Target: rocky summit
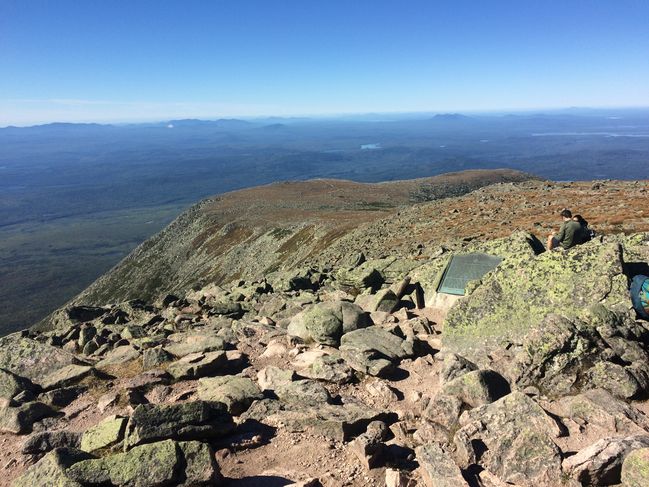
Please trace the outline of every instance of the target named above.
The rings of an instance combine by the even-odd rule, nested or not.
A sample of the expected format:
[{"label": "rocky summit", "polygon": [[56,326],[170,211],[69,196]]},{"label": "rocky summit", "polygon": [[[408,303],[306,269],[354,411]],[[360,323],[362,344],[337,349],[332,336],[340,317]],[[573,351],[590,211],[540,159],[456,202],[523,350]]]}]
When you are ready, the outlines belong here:
[{"label": "rocky summit", "polygon": [[[196,206],[61,309],[36,326],[0,339],[0,460],[3,470],[2,486],[208,486],[565,487],[618,485],[649,486],[649,323],[637,318],[628,295],[629,279],[649,271],[649,181],[554,183],[511,172],[459,173],[442,179],[374,185],[329,181],[282,184],[228,194]],[[557,212],[569,206],[585,216],[598,233],[591,241],[568,250],[546,251],[542,242],[560,223]],[[463,283],[464,293],[446,294],[441,287],[453,257],[489,255],[494,265]]]}]

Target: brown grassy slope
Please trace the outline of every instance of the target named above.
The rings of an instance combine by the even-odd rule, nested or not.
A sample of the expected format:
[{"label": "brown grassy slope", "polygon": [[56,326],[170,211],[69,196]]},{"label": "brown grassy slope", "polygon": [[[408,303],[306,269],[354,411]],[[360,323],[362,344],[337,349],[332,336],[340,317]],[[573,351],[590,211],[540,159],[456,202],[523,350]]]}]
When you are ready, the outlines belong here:
[{"label": "brown grassy slope", "polygon": [[327,262],[357,246],[357,242],[362,239],[363,249],[370,258],[388,254],[415,255],[423,251],[424,255],[444,245],[452,246],[464,239],[478,239],[489,240],[506,236],[516,231],[526,231],[534,234],[544,242],[550,232],[557,231],[561,223],[558,213],[564,207],[570,208],[575,214],[580,213],[599,234],[649,232],[649,181],[619,181],[556,183],[541,181],[529,181],[515,184],[500,184],[483,188],[466,195],[417,205],[400,211],[386,219],[361,226],[338,241],[319,256],[319,261]]},{"label": "brown grassy slope", "polygon": [[99,279],[73,301],[99,305],[134,298],[151,299],[168,292],[183,292],[194,285],[211,281],[222,282],[241,277],[255,277],[276,269],[297,265],[311,255],[316,255],[358,226],[386,217],[413,203],[436,197],[460,195],[489,184],[506,181],[520,181],[530,179],[529,175],[510,170],[468,171],[421,179],[372,184],[335,180],[319,180],[279,183],[228,193],[202,202],[188,210],[164,230],[141,245],[111,271]]}]

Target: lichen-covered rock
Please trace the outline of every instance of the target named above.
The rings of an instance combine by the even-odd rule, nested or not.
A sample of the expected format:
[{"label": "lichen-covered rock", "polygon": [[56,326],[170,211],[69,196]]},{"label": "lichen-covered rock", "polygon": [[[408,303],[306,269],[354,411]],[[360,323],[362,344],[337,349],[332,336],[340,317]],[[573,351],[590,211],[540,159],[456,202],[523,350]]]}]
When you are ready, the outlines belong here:
[{"label": "lichen-covered rock", "polygon": [[[514,484],[529,485],[536,483],[550,485],[561,476],[561,454],[553,439],[561,433],[558,425],[540,406],[522,393],[515,391],[495,402],[470,410],[460,418],[462,426],[455,434],[456,459],[461,467],[467,467],[471,464],[478,463],[503,480]],[[484,453],[479,449],[482,444]]]},{"label": "lichen-covered rock", "polygon": [[135,447],[127,452],[117,454],[101,458],[84,460],[74,464],[66,472],[67,476],[83,485],[96,486],[107,485],[141,487],[156,487],[166,485],[173,485],[178,476],[179,452],[176,444],[172,439]]},{"label": "lichen-covered rock", "polygon": [[69,386],[79,381],[92,373],[94,367],[82,365],[71,364],[55,370],[39,379],[39,383],[44,390],[50,390]]},{"label": "lichen-covered rock", "polygon": [[620,483],[623,463],[626,457],[631,451],[649,447],[649,435],[621,438],[604,438],[585,448],[563,461],[563,469],[584,485],[611,485]]},{"label": "lichen-covered rock", "polygon": [[440,390],[440,394],[457,397],[465,404],[473,408],[485,404],[493,402],[510,393],[510,387],[508,383],[501,375],[494,371],[486,369],[482,369],[469,372],[458,377],[444,384]]},{"label": "lichen-covered rock", "polygon": [[186,379],[196,379],[202,377],[213,375],[219,373],[227,363],[227,359],[226,352],[222,351],[216,351],[212,352],[198,352],[189,354],[170,364],[167,368],[168,373],[177,380]]},{"label": "lichen-covered rock", "polygon": [[217,438],[229,434],[234,428],[234,423],[224,404],[215,402],[201,401],[194,401],[185,403],[164,405],[145,404],[137,406],[130,418],[127,427],[126,437],[124,443],[126,448],[130,448],[136,445],[170,438],[180,440],[196,440]]},{"label": "lichen-covered rock", "polygon": [[621,479],[623,487],[646,487],[649,483],[649,448],[641,448],[630,452],[624,460],[621,472]]},{"label": "lichen-covered rock", "polygon": [[161,346],[157,346],[149,349],[144,350],[142,355],[143,367],[145,369],[149,369],[158,367],[165,363],[172,362],[175,358]]},{"label": "lichen-covered rock", "polygon": [[4,407],[0,407],[0,431],[4,432],[8,432],[16,434],[22,434],[31,432],[34,423],[44,418],[54,416],[58,413],[47,405],[38,401],[33,401],[14,407],[8,406]]},{"label": "lichen-covered rock", "polygon": [[307,407],[310,406],[317,406],[325,404],[330,401],[330,397],[326,388],[316,381],[305,379],[279,384],[275,387],[274,392],[281,401]]},{"label": "lichen-covered rock", "polygon": [[549,252],[517,260],[506,259],[497,269],[485,276],[473,292],[450,310],[445,323],[444,344],[446,349],[456,352],[481,365],[497,370],[520,388],[532,386],[552,397],[578,393],[589,388],[602,387],[623,398],[637,397],[649,389],[649,355],[646,349],[647,331],[638,326],[628,312],[629,300],[621,245],[614,241],[604,243],[593,241],[565,252]]},{"label": "lichen-covered rock", "polygon": [[287,329],[289,335],[296,336],[307,342],[314,342],[322,344],[336,346],[344,333],[368,326],[372,323],[367,314],[357,305],[344,301],[330,301],[313,304],[305,310],[293,317]]},{"label": "lichen-covered rock", "polygon": [[0,338],[0,367],[18,376],[26,378],[37,384],[39,379],[63,367],[73,364],[80,364],[81,362],[76,356],[61,349],[29,338],[23,337],[16,333]]},{"label": "lichen-covered rock", "polygon": [[95,366],[96,369],[103,371],[109,370],[113,367],[122,365],[140,358],[140,352],[130,345],[124,345],[115,348],[106,354]]},{"label": "lichen-covered rock", "polygon": [[352,368],[346,364],[342,356],[330,354],[332,355],[324,355],[320,357],[316,357],[312,363],[307,367],[300,370],[300,375],[312,379],[320,380],[337,384],[345,384],[350,382],[354,376],[354,372]]},{"label": "lichen-covered rock", "polygon": [[230,414],[239,415],[245,411],[255,400],[264,398],[256,383],[249,378],[240,376],[224,376],[213,378],[203,378],[199,380],[198,391],[198,396],[205,401],[215,401],[225,404]]},{"label": "lichen-covered rock", "polygon": [[4,401],[8,403],[16,395],[24,391],[34,392],[36,389],[32,383],[27,379],[16,375],[6,370],[0,369],[0,403]]},{"label": "lichen-covered rock", "polygon": [[221,479],[220,470],[215,459],[214,453],[208,444],[196,441],[190,441],[186,442],[179,442],[178,446],[184,466],[184,474],[180,476],[178,486],[191,487],[209,487],[218,485]]},{"label": "lichen-covered rock", "polygon": [[458,466],[454,462],[451,456],[440,448],[437,444],[430,443],[419,447],[415,451],[417,460],[420,466],[422,476],[425,487],[461,487],[467,485]]},{"label": "lichen-covered rock", "polygon": [[126,418],[113,415],[106,418],[94,426],[85,431],[81,439],[80,450],[92,453],[99,450],[117,445],[123,439],[128,419]]},{"label": "lichen-covered rock", "polygon": [[407,341],[384,329],[372,326],[347,333],[341,337],[340,352],[346,363],[359,372],[375,376],[381,376],[390,372],[401,359],[414,355],[412,343]]},{"label": "lichen-covered rock", "polygon": [[205,353],[225,350],[225,344],[223,338],[217,336],[197,334],[176,334],[169,337],[172,343],[165,345],[164,349],[176,357],[182,357],[190,354],[199,353]]},{"label": "lichen-covered rock", "polygon": [[41,455],[49,452],[57,448],[63,448],[65,447],[79,449],[82,433],[63,430],[47,431],[31,434],[24,443],[22,449],[23,453],[31,455]]},{"label": "lichen-covered rock", "polygon": [[556,402],[557,410],[561,416],[568,418],[580,424],[589,424],[610,431],[628,435],[641,435],[649,432],[649,418],[633,406],[616,398],[606,391],[601,389],[593,389],[577,395],[563,398]]},{"label": "lichen-covered rock", "polygon": [[66,470],[75,463],[93,458],[88,453],[70,448],[58,448],[45,455],[42,459],[32,466],[20,477],[13,482],[13,487],[35,487],[39,486],[56,487],[84,487],[80,483],[72,479],[66,474]]},{"label": "lichen-covered rock", "polygon": [[290,432],[298,432],[311,431],[337,441],[347,441],[351,438],[364,432],[372,421],[394,422],[394,415],[387,411],[373,408],[361,403],[348,403],[341,405],[323,404],[317,407],[294,404],[284,404],[280,401],[266,399],[254,403],[248,411],[242,416],[241,420],[255,420],[273,427],[281,427]]},{"label": "lichen-covered rock", "polygon": [[273,366],[267,366],[260,370],[257,375],[258,384],[262,390],[273,390],[279,385],[291,382],[295,379],[295,371],[288,369],[283,369]]}]

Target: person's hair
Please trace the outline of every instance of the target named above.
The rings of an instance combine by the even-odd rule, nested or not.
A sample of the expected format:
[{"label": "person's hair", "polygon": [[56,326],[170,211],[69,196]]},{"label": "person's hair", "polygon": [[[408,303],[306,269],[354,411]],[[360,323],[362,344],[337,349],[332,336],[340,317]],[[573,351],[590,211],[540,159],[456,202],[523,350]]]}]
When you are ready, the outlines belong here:
[{"label": "person's hair", "polygon": [[573,219],[582,225],[587,225],[587,224],[586,220],[580,215],[578,214],[573,216]]},{"label": "person's hair", "polygon": [[572,214],[570,210],[564,208],[560,213],[561,216],[565,218],[572,218]]}]

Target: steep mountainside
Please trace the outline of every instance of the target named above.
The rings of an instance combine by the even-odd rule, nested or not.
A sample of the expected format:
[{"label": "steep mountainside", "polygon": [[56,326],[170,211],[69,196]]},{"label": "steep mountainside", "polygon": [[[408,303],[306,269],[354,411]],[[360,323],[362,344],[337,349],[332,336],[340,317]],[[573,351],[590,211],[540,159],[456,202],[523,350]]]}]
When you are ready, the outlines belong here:
[{"label": "steep mountainside", "polygon": [[307,260],[314,259],[337,240],[359,226],[394,214],[405,207],[428,200],[462,195],[488,184],[528,180],[533,176],[510,170],[469,171],[428,178],[372,184],[335,180],[319,180],[279,183],[228,193],[202,202],[188,210],[163,231],[140,246],[115,268],[95,282],[74,301],[90,304],[101,304],[135,298],[152,299],[168,292],[182,292],[206,282],[227,282],[237,278],[257,277],[278,269],[291,268]]}]

